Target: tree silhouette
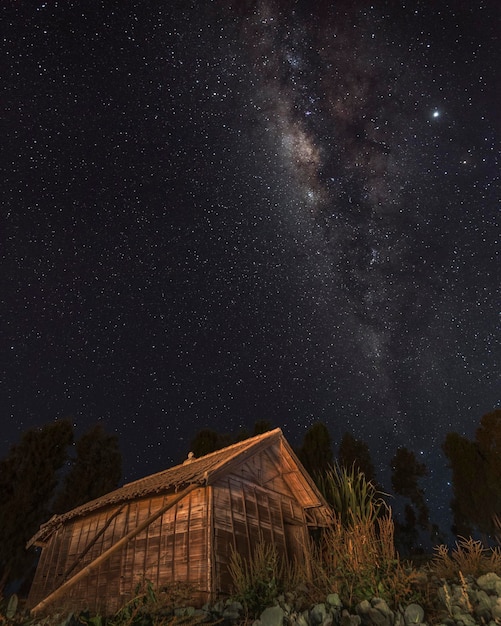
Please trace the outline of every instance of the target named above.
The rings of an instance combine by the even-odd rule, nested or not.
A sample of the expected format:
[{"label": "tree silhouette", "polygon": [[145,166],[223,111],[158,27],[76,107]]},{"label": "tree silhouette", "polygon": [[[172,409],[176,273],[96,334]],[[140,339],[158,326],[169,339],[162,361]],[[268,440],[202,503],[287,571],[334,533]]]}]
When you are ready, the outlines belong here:
[{"label": "tree silhouette", "polygon": [[254,425],[253,434],[253,436],[256,436],[262,434],[269,431],[273,429],[273,426],[270,421],[266,420],[257,420]]},{"label": "tree silhouette", "polygon": [[338,454],[338,462],[339,466],[348,470],[353,467],[356,473],[361,472],[365,475],[366,480],[371,482],[375,485],[377,485],[375,469],[372,460],[368,446],[365,442],[354,437],[349,433],[345,431],[340,444]]},{"label": "tree silhouette", "polygon": [[238,442],[243,441],[251,437],[263,434],[273,429],[272,424],[267,420],[257,420],[254,425],[253,432],[251,435],[247,429],[240,430],[236,435],[224,434],[208,428],[200,430],[195,436],[191,442],[190,446],[190,450],[196,458],[203,456]]},{"label": "tree silhouette", "polygon": [[122,461],[117,437],[106,433],[103,427],[99,424],[92,428],[79,439],[76,444],[76,456],[71,462],[71,467],[64,479],[63,486],[55,500],[53,508],[55,513],[62,513],[103,495],[117,488],[121,477],[122,469]]},{"label": "tree silhouette", "polygon": [[456,433],[449,433],[442,446],[452,472],[453,498],[451,503],[454,519],[454,530],[458,535],[468,536],[475,530],[494,538],[496,531],[495,516],[501,516],[501,408],[482,416],[479,427],[476,432],[474,442]]},{"label": "tree silhouette", "polygon": [[427,475],[427,469],[425,464],[418,461],[414,453],[405,447],[399,447],[390,462],[390,466],[392,470],[391,482],[394,493],[410,500],[410,504],[406,502],[404,513],[405,522],[396,521],[396,537],[402,551],[411,552],[416,546],[419,536],[418,528],[435,534],[437,529],[431,527],[429,519],[429,510],[425,498],[423,489],[419,486],[419,480]]},{"label": "tree silhouette", "polygon": [[195,436],[190,445],[190,450],[194,455],[197,458],[221,449],[232,443],[232,439],[230,435],[225,434],[221,434],[211,429],[201,429]]},{"label": "tree silhouette", "polygon": [[331,439],[329,432],[325,424],[318,422],[311,426],[305,434],[302,446],[298,451],[298,456],[305,468],[313,478],[328,471],[333,466],[333,459]]},{"label": "tree silhouette", "polygon": [[0,461],[0,591],[7,582],[28,576],[35,562],[35,551],[25,551],[26,543],[38,529],[51,515],[51,506],[58,480],[58,473],[67,459],[67,450],[73,439],[73,428],[69,420],[62,420],[47,425],[41,428],[34,428],[23,434],[19,444],[12,446],[6,458]]}]

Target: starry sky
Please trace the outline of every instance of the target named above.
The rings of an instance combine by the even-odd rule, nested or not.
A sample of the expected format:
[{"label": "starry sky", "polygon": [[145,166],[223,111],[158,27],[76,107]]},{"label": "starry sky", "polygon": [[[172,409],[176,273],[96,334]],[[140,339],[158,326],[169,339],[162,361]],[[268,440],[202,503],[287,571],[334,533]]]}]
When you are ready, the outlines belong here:
[{"label": "starry sky", "polygon": [[195,433],[203,427],[232,433],[264,419],[281,428],[292,445],[299,446],[306,430],[319,419],[329,426],[335,449],[345,430],[369,444],[376,465],[382,472],[399,444],[409,446],[429,468],[431,512],[446,509],[450,495],[441,444],[450,430],[472,437],[482,415],[500,404],[499,266],[499,12],[496,0],[379,1],[182,0],[8,0],[2,3],[2,66],[1,323],[0,457],[25,429],[70,416],[80,433],[98,421],[119,436],[127,481],[181,462]]}]

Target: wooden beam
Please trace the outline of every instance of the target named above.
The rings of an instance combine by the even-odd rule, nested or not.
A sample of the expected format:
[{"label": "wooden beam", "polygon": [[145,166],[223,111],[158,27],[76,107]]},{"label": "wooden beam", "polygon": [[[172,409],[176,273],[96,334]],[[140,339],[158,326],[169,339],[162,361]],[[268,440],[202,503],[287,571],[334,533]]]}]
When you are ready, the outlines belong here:
[{"label": "wooden beam", "polygon": [[[75,560],[62,576],[62,582],[65,582],[69,575],[88,552],[95,544],[100,537],[104,534],[110,525],[113,520],[122,512],[125,505],[125,503],[115,511],[105,523],[102,528],[88,544],[81,553],[81,554],[77,556]],[[80,536],[82,531],[80,527]]]},{"label": "wooden beam", "polygon": [[62,596],[67,591],[83,578],[89,575],[113,554],[124,546],[138,534],[180,501],[189,493],[200,487],[200,484],[192,484],[180,493],[172,500],[149,517],[117,542],[88,565],[63,584],[38,604],[31,610],[31,614],[35,615],[41,612],[50,604]]}]

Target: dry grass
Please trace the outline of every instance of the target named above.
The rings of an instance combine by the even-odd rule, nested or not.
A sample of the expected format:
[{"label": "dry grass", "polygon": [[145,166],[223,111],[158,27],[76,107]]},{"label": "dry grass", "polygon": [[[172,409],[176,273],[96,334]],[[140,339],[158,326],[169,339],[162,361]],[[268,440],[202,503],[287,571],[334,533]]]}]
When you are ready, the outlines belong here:
[{"label": "dry grass", "polygon": [[385,515],[373,521],[359,520],[347,527],[342,523],[340,518],[335,518],[331,527],[325,531],[321,543],[310,550],[310,557],[304,568],[304,577],[309,574],[308,583],[320,597],[332,592],[337,592],[345,606],[352,607],[361,600],[377,596],[383,598],[391,605],[395,606],[404,601],[413,598],[417,592],[418,573],[400,561],[394,546],[394,526],[390,509]]},{"label": "dry grass", "polygon": [[499,547],[493,548],[485,548],[481,542],[471,538],[461,538],[457,541],[454,549],[450,552],[448,547],[444,545],[440,545],[435,548],[436,553],[430,565],[431,571],[439,578],[458,581],[461,577],[470,575],[476,577],[486,573],[493,572],[501,576],[501,550]]},{"label": "dry grass", "polygon": [[266,607],[271,605],[278,594],[283,590],[287,571],[285,564],[274,545],[261,540],[256,544],[250,558],[246,559],[237,551],[233,550],[230,558],[229,569],[233,582],[235,598],[241,602],[249,616],[256,616]]}]

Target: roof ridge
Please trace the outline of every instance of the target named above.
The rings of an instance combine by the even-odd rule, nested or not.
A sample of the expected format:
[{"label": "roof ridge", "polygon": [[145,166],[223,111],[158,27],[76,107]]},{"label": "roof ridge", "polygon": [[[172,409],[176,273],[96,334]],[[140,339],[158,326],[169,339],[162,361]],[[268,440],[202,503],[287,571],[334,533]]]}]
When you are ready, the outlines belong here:
[{"label": "roof ridge", "polygon": [[254,444],[258,440],[277,435],[283,433],[279,427],[274,429],[239,441],[199,457],[195,457],[186,459],[182,462],[176,465],[171,467],[124,484],[118,488],[130,487],[145,480],[153,479],[155,477],[159,477],[164,474],[183,467],[188,460],[191,465],[206,460],[219,455],[225,454],[238,447],[249,447]]},{"label": "roof ridge", "polygon": [[280,428],[275,429],[235,443],[198,458],[180,464],[123,485],[112,491],[61,514],[53,516],[50,520],[41,526],[39,532],[29,541],[30,545],[49,536],[58,525],[64,521],[110,505],[155,493],[166,493],[170,491],[176,492],[187,485],[199,483],[200,485],[207,484],[208,479],[223,470],[226,465],[243,453],[250,450],[259,443],[282,437],[282,432]]}]

